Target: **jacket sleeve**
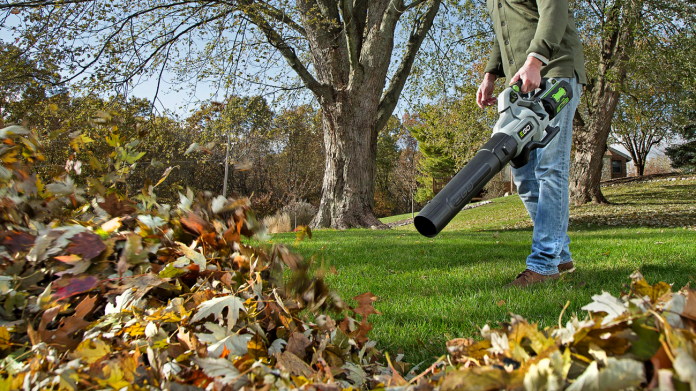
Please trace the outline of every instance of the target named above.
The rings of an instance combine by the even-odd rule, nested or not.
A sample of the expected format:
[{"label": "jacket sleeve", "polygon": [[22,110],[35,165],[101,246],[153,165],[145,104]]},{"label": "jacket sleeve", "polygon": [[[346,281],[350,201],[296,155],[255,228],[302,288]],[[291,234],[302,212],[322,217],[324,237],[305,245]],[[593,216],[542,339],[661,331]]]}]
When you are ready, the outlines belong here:
[{"label": "jacket sleeve", "polygon": [[569,9],[568,0],[536,0],[539,15],[539,19],[534,38],[533,38],[527,51],[527,56],[531,53],[537,53],[545,57],[550,60],[557,54],[560,48],[560,44],[565,32],[568,21],[568,15]]},{"label": "jacket sleeve", "polygon": [[493,44],[490,56],[485,68],[484,73],[491,73],[501,77],[505,76],[504,70],[502,64],[502,59],[499,44],[497,38],[498,37],[494,37]]}]

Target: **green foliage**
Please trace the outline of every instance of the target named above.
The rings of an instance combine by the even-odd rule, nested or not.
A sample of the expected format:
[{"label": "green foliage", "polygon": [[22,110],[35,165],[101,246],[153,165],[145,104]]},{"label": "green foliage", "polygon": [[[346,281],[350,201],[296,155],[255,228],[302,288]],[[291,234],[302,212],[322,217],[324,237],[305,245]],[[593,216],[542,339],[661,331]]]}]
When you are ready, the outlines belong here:
[{"label": "green foliage", "polygon": [[397,117],[392,116],[385,127],[381,130],[378,136],[377,149],[375,187],[375,201],[374,212],[377,217],[391,216],[396,208],[395,200],[391,196],[390,192],[393,187],[393,183],[395,179],[393,175],[395,167],[398,163],[400,151],[398,144],[399,140],[405,131]]},{"label": "green foliage", "polygon": [[692,140],[681,144],[669,147],[665,151],[666,155],[670,158],[672,167],[681,169],[687,172],[692,172],[696,171],[696,140]]},{"label": "green foliage", "polygon": [[495,113],[491,110],[482,110],[477,107],[475,101],[476,86],[470,85],[461,88],[456,99],[444,100],[436,104],[423,105],[407,122],[407,126],[414,138],[418,140],[419,149],[423,156],[419,163],[420,175],[418,179],[419,185],[416,199],[421,202],[428,201],[432,196],[432,178],[446,178],[452,176],[471,159],[482,145],[489,139],[495,119]]},{"label": "green foliage", "polygon": [[41,104],[49,97],[62,91],[54,86],[60,82],[60,78],[56,64],[40,56],[31,56],[25,51],[14,45],[0,41],[0,95],[0,127],[4,123],[18,123],[22,120],[29,120],[38,111],[42,111]]}]

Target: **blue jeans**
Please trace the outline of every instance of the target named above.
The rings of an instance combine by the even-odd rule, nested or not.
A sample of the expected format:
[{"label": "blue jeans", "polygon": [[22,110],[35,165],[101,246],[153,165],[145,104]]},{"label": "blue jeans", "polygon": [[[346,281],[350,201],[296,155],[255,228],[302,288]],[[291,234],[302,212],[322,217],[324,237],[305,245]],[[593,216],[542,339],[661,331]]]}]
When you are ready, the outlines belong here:
[{"label": "blue jeans", "polygon": [[551,121],[550,126],[560,126],[559,134],[544,148],[531,151],[529,163],[518,169],[512,169],[513,179],[519,194],[534,224],[531,252],[526,261],[527,269],[543,275],[558,274],[558,265],[572,261],[569,249],[570,239],[567,234],[569,215],[569,175],[570,153],[572,141],[572,122],[581,94],[581,86],[575,78],[557,78],[570,82],[573,88],[573,98],[560,114]]}]

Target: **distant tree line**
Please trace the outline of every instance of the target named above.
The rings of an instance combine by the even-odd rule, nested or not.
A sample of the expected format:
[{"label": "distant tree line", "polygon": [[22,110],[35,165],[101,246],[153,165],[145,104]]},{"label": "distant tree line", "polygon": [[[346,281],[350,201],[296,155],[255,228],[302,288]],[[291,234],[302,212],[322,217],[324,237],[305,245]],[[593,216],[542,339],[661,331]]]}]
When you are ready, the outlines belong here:
[{"label": "distant tree line", "polygon": [[[132,173],[122,185],[122,192],[137,193],[144,187],[156,184],[166,169],[171,168],[165,185],[158,186],[153,191],[161,198],[170,202],[178,202],[178,192],[185,193],[187,187],[219,194],[223,193],[225,162],[229,140],[229,162],[228,195],[251,196],[253,207],[262,215],[270,214],[294,201],[304,200],[317,207],[320,201],[324,168],[324,146],[320,110],[310,105],[274,109],[261,97],[244,97],[232,96],[220,102],[212,101],[203,103],[185,118],[169,115],[152,115],[150,100],[138,98],[125,98],[118,94],[105,99],[95,95],[72,95],[67,89],[58,89],[34,76],[40,65],[27,63],[25,71],[7,82],[11,78],[6,69],[2,73],[6,80],[0,107],[3,125],[18,124],[37,130],[46,151],[46,159],[40,166],[42,176],[46,179],[59,176],[69,169],[74,180],[83,184],[104,174],[103,165],[113,150],[115,133],[123,144],[140,135],[137,149],[146,153],[134,163]],[[411,211],[412,177],[418,156],[416,144],[397,117],[392,117],[379,135],[375,195],[375,211],[380,217]]]}]

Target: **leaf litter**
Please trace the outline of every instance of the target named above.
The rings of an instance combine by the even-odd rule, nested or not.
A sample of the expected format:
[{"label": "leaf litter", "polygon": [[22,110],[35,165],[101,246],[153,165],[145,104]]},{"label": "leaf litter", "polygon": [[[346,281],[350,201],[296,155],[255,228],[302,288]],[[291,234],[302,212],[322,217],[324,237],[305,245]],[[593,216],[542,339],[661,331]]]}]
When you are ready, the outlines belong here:
[{"label": "leaf litter", "polygon": [[[224,199],[207,194],[181,193],[178,206],[159,205],[152,185],[131,200],[116,185],[98,177],[102,185],[71,191],[32,192],[25,189],[39,188],[31,167],[42,159],[37,138],[27,130],[11,128],[0,131],[21,159],[2,160],[11,176],[0,187],[0,390],[109,390],[329,390],[362,389],[420,390],[600,390],[658,388],[662,390],[687,389],[696,382],[696,293],[687,287],[677,291],[664,282],[652,285],[639,273],[632,274],[629,292],[618,298],[604,292],[583,308],[589,312],[583,320],[574,314],[567,323],[543,329],[517,315],[493,328],[485,324],[478,339],[460,338],[447,342],[447,353],[426,368],[411,365],[378,350],[376,341],[370,340],[370,316],[378,316],[377,297],[368,292],[353,298],[357,305],[353,308],[327,287],[322,273],[311,273],[312,265],[283,246],[269,243],[246,198]],[[298,241],[311,236],[310,229],[299,230]],[[30,147],[14,141],[21,136],[30,142]],[[132,150],[130,160],[143,156]],[[62,177],[56,183],[75,183]],[[244,243],[242,237],[258,239]]]}]

